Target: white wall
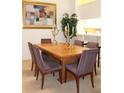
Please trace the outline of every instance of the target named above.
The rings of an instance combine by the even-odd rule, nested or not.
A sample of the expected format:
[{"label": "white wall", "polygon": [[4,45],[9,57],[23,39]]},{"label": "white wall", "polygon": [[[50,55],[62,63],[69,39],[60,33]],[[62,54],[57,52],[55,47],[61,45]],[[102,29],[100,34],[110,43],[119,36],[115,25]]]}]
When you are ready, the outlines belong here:
[{"label": "white wall", "polygon": [[[30,55],[27,42],[29,42],[29,41],[33,43],[40,43],[40,39],[43,38],[49,38],[47,37],[53,38],[51,33],[51,29],[23,29],[22,34],[22,58],[23,60],[30,59]],[[57,25],[59,29],[61,28],[61,24],[60,22],[62,18],[63,13],[67,12],[67,13],[71,14],[74,13],[75,5],[75,0],[33,0],[33,1],[40,1],[42,2],[55,3],[57,7]],[[61,31],[60,32],[56,38],[58,41],[63,42],[64,42],[65,39]],[[32,1],[30,0],[27,1]]]},{"label": "white wall", "polygon": [[[79,27],[78,25],[77,28],[79,32],[80,35],[77,36],[77,40],[78,39],[86,41],[97,42],[101,45],[101,36],[93,35],[85,35],[83,32],[83,27],[87,28],[85,27],[87,27],[91,28],[90,27],[92,28],[100,28],[101,22],[101,21],[98,22],[99,25],[97,26],[95,25],[96,21],[95,21],[96,19],[100,20],[101,13],[101,0],[96,0],[90,3],[84,4],[80,4],[79,1],[81,0],[75,0],[75,12],[77,13],[78,17],[80,20],[79,25],[78,23]],[[91,23],[91,20],[92,18],[93,21]],[[91,24],[90,25],[89,27],[89,24],[90,22]]]},{"label": "white wall", "polygon": [[79,0],[75,0],[75,10],[77,14],[78,14],[80,19],[84,19],[95,18],[100,18],[101,14],[101,0],[96,0],[93,2],[86,4],[81,4],[80,5]]}]

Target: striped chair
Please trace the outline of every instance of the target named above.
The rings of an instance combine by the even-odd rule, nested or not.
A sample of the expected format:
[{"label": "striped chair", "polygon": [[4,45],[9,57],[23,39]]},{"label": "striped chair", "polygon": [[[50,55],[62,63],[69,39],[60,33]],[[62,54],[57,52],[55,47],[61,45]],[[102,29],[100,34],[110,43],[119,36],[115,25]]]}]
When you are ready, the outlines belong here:
[{"label": "striped chair", "polygon": [[38,68],[37,71],[37,77],[39,75],[39,71],[41,73],[42,77],[41,81],[42,79],[41,89],[43,89],[45,75],[48,74],[54,73],[55,72],[59,72],[60,78],[60,82],[61,80],[61,73],[60,75],[61,71],[61,65],[60,64],[55,62],[51,62],[51,60],[44,60],[42,55],[42,51],[40,50],[35,46],[33,46],[33,51],[35,56],[37,67]]},{"label": "striped chair", "polygon": [[[35,61],[34,54],[32,50],[33,50],[32,47],[32,43],[28,42],[28,46],[30,51],[32,61],[31,59],[32,63],[31,68],[31,72],[32,71],[36,62]],[[35,77],[36,75],[36,66],[35,68]]]},{"label": "striped chair", "polygon": [[[42,50],[42,55],[45,60],[48,58],[55,62],[58,62],[58,60],[57,60],[51,56],[50,56],[46,53],[43,51]],[[51,38],[42,38],[41,40],[41,44],[43,44],[52,43],[52,42]],[[55,76],[54,72],[53,75],[54,76]]]},{"label": "striped chair", "polygon": [[[98,48],[99,47],[99,44],[97,42],[88,42],[87,45],[88,48]],[[97,75],[97,71],[96,71],[96,64],[94,65],[95,75]],[[99,57],[98,57],[98,61],[99,61]],[[99,50],[98,50],[98,53],[99,53]],[[98,55],[98,56],[100,56]],[[99,63],[99,62],[98,63]]]},{"label": "striped chair", "polygon": [[[37,74],[37,70],[38,68],[37,67],[36,60],[33,50],[33,44],[29,42],[28,43],[28,44],[31,56],[32,61],[31,72],[33,69],[35,65],[34,73],[35,71],[34,77],[35,75],[36,77],[36,80],[38,80],[38,74],[37,77],[36,74]],[[45,55],[42,55],[44,61],[45,60],[55,62],[56,62],[56,61]],[[55,74],[56,73],[53,73],[53,77]]]},{"label": "striped chair", "polygon": [[[49,43],[53,43],[52,42],[50,38],[44,38],[42,39],[41,40],[41,44]],[[44,58],[50,57],[48,55],[48,53],[47,55],[44,51],[43,54]]]},{"label": "striped chair", "polygon": [[98,48],[99,46],[100,45],[96,42],[88,42],[87,45],[88,48]]},{"label": "striped chair", "polygon": [[83,46],[84,46],[84,41],[79,40],[75,40],[74,43],[74,45]]},{"label": "striped chair", "polygon": [[91,81],[93,89],[94,88],[93,73],[94,64],[96,63],[96,58],[98,50],[99,49],[91,49],[87,50],[83,52],[82,53],[78,64],[74,63],[76,64],[70,64],[66,65],[65,79],[65,83],[67,79],[67,71],[71,73],[73,73],[71,74],[75,77],[76,81],[77,89],[77,93],[79,93],[79,78],[82,77],[87,76],[85,75],[90,75],[91,77]]},{"label": "striped chair", "polygon": [[45,38],[41,39],[41,44],[46,43],[52,43],[51,38]]}]

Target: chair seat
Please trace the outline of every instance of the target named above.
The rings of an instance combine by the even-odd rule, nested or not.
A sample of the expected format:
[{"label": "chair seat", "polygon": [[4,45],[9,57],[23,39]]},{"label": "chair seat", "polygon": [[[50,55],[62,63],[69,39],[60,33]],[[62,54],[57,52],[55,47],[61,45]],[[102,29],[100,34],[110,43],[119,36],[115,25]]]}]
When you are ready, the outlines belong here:
[{"label": "chair seat", "polygon": [[76,63],[72,64],[68,64],[66,65],[66,69],[67,69],[75,74],[76,74],[76,72],[78,65],[79,64]]},{"label": "chair seat", "polygon": [[44,73],[48,73],[56,71],[61,70],[61,65],[57,63],[48,61],[45,61],[46,65],[47,63],[48,69],[47,67],[45,71],[42,72]]},{"label": "chair seat", "polygon": [[45,54],[42,54],[43,60],[55,62],[58,62],[59,64],[59,61],[53,58],[52,57]]},{"label": "chair seat", "polygon": [[49,60],[49,56],[45,54],[42,54],[43,60]]},{"label": "chair seat", "polygon": [[56,70],[60,70],[61,68],[61,66],[58,61],[57,63],[57,60],[53,59],[50,57],[46,55],[43,55],[44,62],[46,63],[47,67],[46,73],[47,72]]},{"label": "chair seat", "polygon": [[61,65],[57,62],[51,61],[45,61],[46,65],[48,65],[52,70],[54,67],[54,70],[58,70],[61,69]]}]

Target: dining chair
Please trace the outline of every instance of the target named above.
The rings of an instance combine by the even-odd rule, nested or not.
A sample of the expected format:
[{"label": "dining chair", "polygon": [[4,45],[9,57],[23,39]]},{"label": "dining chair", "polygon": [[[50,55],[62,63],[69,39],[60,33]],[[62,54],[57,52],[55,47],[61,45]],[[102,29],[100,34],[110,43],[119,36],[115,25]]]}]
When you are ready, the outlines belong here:
[{"label": "dining chair", "polygon": [[[88,48],[98,48],[99,47],[99,44],[97,42],[88,42],[86,47],[88,47]],[[97,71],[96,71],[96,64],[94,65],[95,75],[97,75]],[[99,57],[98,57],[98,61],[99,61]],[[98,53],[99,53],[99,50],[98,50]],[[98,55],[99,56],[99,55]],[[99,62],[98,62],[99,63]]]},{"label": "dining chair", "polygon": [[[84,47],[84,41],[79,40],[75,40],[74,42],[74,46],[75,45],[79,46]],[[79,62],[79,59],[78,60]]]},{"label": "dining chair", "polygon": [[[53,43],[52,42],[51,38],[42,38],[41,40],[41,44],[49,43]],[[42,51],[42,56],[45,56],[42,58],[47,59],[49,56],[50,58],[50,59],[57,62],[57,60],[50,56],[46,53]],[[53,73],[53,76],[55,76],[55,73]]]},{"label": "dining chair", "polygon": [[[36,61],[33,50],[33,44],[29,42],[28,43],[28,44],[31,56],[32,61],[31,70],[32,71],[34,66],[35,66],[34,73],[34,77],[35,75],[36,77],[36,80],[38,80],[38,75],[37,77],[36,75],[37,73],[37,68],[38,70],[37,66]],[[56,61],[49,58],[48,56],[44,55],[43,54],[43,59],[46,60],[53,61],[51,62],[56,62]],[[53,76],[55,76],[55,73],[53,73]]]},{"label": "dining chair", "polygon": [[41,40],[41,44],[46,43],[52,43],[51,38],[42,38]]},{"label": "dining chair", "polygon": [[[41,44],[50,43],[52,43],[51,39],[49,38],[42,38],[41,40]],[[47,56],[49,55],[44,52],[43,53],[43,56]]]},{"label": "dining chair", "polygon": [[74,45],[83,46],[84,46],[84,41],[79,40],[75,40],[74,43]]},{"label": "dining chair", "polygon": [[79,78],[84,76],[89,75],[91,76],[91,81],[93,89],[94,87],[93,72],[94,65],[96,62],[96,58],[98,49],[91,49],[83,51],[80,57],[79,63],[68,64],[66,65],[65,76],[65,83],[67,80],[67,71],[71,73],[74,77],[76,79],[77,93],[79,93]]},{"label": "dining chair", "polygon": [[34,65],[35,65],[35,71],[34,69],[35,73],[34,76],[36,76],[36,65],[35,64],[36,64],[33,51],[32,47],[32,43],[28,42],[28,46],[30,51],[32,64],[31,67],[31,71],[33,71]]},{"label": "dining chair", "polygon": [[43,89],[44,83],[45,75],[48,74],[55,72],[59,72],[59,78],[61,83],[61,65],[60,64],[55,62],[51,62],[50,60],[44,60],[42,56],[42,51],[35,46],[33,46],[33,49],[36,61],[37,67],[38,68],[37,71],[37,77],[39,75],[39,71],[41,73],[42,77],[41,81],[42,81],[41,85],[41,89]]},{"label": "dining chair", "polygon": [[88,42],[87,45],[88,48],[98,48],[99,46],[100,45],[96,42]]}]

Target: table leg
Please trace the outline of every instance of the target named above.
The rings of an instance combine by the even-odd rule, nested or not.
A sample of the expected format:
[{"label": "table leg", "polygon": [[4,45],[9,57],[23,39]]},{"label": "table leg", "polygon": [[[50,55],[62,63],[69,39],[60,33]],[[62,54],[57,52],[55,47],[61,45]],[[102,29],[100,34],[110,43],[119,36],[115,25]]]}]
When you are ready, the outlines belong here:
[{"label": "table leg", "polygon": [[64,61],[61,61],[61,64],[62,68],[60,73],[61,79],[60,81],[60,77],[58,80],[61,84],[64,83],[65,79],[65,66]]},{"label": "table leg", "polygon": [[65,80],[64,81],[65,78],[65,65],[62,61],[62,69],[61,74],[62,84]]}]

